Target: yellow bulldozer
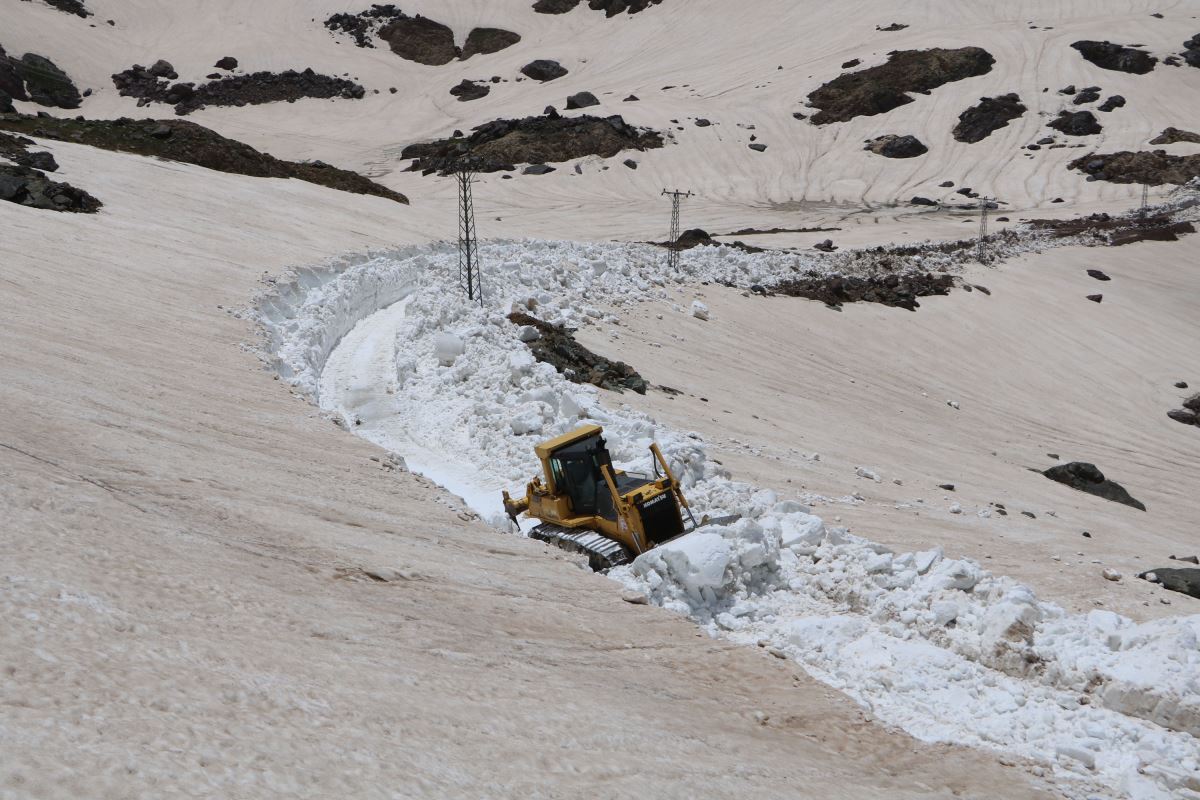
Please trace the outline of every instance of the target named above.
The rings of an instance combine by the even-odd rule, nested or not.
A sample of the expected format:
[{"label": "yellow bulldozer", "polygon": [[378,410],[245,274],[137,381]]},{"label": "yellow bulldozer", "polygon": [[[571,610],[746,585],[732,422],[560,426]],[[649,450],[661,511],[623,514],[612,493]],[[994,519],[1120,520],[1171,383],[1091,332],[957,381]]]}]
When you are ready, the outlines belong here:
[{"label": "yellow bulldozer", "polygon": [[656,443],[650,444],[654,468],[653,476],[632,474],[613,467],[600,426],[588,424],[535,446],[544,473],[527,484],[525,496],[515,499],[503,491],[504,510],[519,528],[518,516],[523,513],[540,521],[528,536],[587,556],[592,569],[600,571],[625,563],[640,554],[698,527],[678,482]]}]

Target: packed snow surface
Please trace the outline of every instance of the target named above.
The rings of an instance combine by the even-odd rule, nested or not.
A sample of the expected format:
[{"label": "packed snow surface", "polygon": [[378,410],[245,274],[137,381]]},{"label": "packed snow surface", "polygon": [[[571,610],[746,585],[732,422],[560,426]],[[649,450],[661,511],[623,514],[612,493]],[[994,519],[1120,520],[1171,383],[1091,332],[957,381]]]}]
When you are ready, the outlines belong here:
[{"label": "packed snow surface", "polygon": [[[925,740],[970,743],[1031,759],[1063,779],[1068,795],[1145,798],[1200,797],[1200,616],[1140,624],[1105,610],[1076,616],[1037,598],[1029,588],[937,550],[898,554],[813,516],[806,497],[786,498],[735,480],[706,457],[703,437],[694,432],[671,430],[589,385],[573,383],[529,354],[530,332],[510,323],[505,314],[516,309],[571,326],[619,325],[619,308],[637,302],[662,302],[676,315],[696,314],[685,287],[705,279],[742,286],[764,284],[818,265],[837,269],[838,259],[704,247],[683,253],[679,273],[668,273],[662,250],[633,244],[520,241],[483,244],[485,306],[469,303],[456,289],[456,251],[449,245],[418,246],[303,270],[259,299],[259,315],[268,336],[269,357],[281,374],[357,433],[406,459],[409,466],[455,492],[489,523],[503,528],[500,490],[519,491],[538,470],[533,444],[588,422],[603,425],[616,466],[643,473],[651,469],[648,445],[657,440],[698,513],[742,515],[736,523],[703,529],[640,556],[609,576],[692,620],[711,635],[766,647],[854,698],[880,719]],[[961,256],[933,253],[924,257],[926,269],[954,271]],[[1010,245],[1012,252],[1050,245],[1031,234]]]}]

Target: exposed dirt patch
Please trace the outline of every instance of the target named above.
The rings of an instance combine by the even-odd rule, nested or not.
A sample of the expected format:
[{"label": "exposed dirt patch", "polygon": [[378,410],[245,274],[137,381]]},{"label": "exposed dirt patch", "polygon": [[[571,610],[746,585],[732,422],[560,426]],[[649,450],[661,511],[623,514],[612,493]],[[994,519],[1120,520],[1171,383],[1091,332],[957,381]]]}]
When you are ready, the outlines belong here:
[{"label": "exposed dirt patch", "polygon": [[978,104],[969,108],[960,114],[958,123],[951,133],[958,142],[975,143],[983,140],[999,129],[1007,126],[1009,122],[1022,116],[1028,110],[1015,92],[1003,95],[981,98]]},{"label": "exposed dirt patch", "polygon": [[568,118],[549,113],[545,116],[497,120],[477,126],[468,137],[456,137],[410,145],[402,151],[402,158],[416,159],[410,169],[430,173],[437,171],[445,175],[466,164],[482,172],[509,170],[519,163],[540,164],[561,162],[596,154],[606,158],[628,149],[644,150],[663,146],[662,136],[657,132],[628,125],[619,115],[603,118],[586,115]]},{"label": "exposed dirt patch", "polygon": [[64,212],[94,213],[102,207],[102,203],[90,194],[67,183],[53,181],[41,171],[30,167],[0,164],[0,200],[40,209]]},{"label": "exposed dirt patch", "polygon": [[1171,155],[1162,150],[1149,151],[1123,151],[1107,154],[1090,154],[1071,161],[1067,167],[1082,171],[1094,179],[1118,183],[1142,183],[1156,186],[1166,184],[1183,184],[1200,175],[1200,154],[1184,155]]},{"label": "exposed dirt patch", "polygon": [[812,271],[801,277],[782,282],[768,288],[769,293],[818,300],[833,308],[840,308],[843,304],[857,302],[877,303],[914,311],[920,306],[917,298],[938,295],[949,295],[955,280],[948,274],[917,271],[864,276],[828,275]]},{"label": "exposed dirt patch", "polygon": [[351,193],[376,196],[407,204],[407,198],[356,173],[319,162],[301,163],[285,161],[256,150],[248,145],[222,136],[206,128],[187,121],[121,118],[114,120],[86,120],[32,117],[23,115],[0,116],[0,128],[43,138],[85,144],[103,149],[156,157],[193,164],[219,171],[256,177],[293,178]]},{"label": "exposed dirt patch", "polygon": [[1176,241],[1180,236],[1196,232],[1193,223],[1186,221],[1175,221],[1168,215],[1151,215],[1144,217],[1133,215],[1114,217],[1106,213],[1098,213],[1075,219],[1035,219],[1028,222],[1032,228],[1052,232],[1056,238],[1079,236],[1091,236],[1099,245],[1118,246],[1143,241]]},{"label": "exposed dirt patch", "polygon": [[10,56],[0,46],[0,99],[9,98],[25,101],[30,101],[43,106],[70,109],[78,108],[82,101],[81,95],[69,76],[48,59],[33,53],[26,53],[19,59]]},{"label": "exposed dirt patch", "polygon": [[93,14],[85,6],[83,0],[43,0],[47,5],[59,10],[85,19]]},{"label": "exposed dirt patch", "polygon": [[1145,505],[1132,497],[1126,489],[1116,482],[1106,479],[1103,473],[1093,464],[1082,462],[1073,462],[1054,466],[1042,472],[1044,476],[1077,490],[1141,510],[1146,511]]},{"label": "exposed dirt patch", "polygon": [[1150,140],[1149,144],[1156,145],[1172,144],[1181,142],[1190,143],[1200,143],[1200,134],[1183,130],[1173,127],[1167,127],[1155,138]]},{"label": "exposed dirt patch", "polygon": [[956,49],[905,50],[892,52],[885,64],[841,75],[812,92],[808,97],[809,105],[820,109],[812,118],[812,123],[820,125],[884,113],[914,101],[909,92],[926,93],[947,83],[985,74],[991,70],[994,60],[990,53],[980,47],[965,47]]},{"label": "exposed dirt patch", "polygon": [[[653,5],[659,4],[663,0],[588,0],[587,5],[593,10],[604,11],[606,16],[610,18],[624,12],[635,14]],[[559,14],[568,13],[581,4],[582,0],[537,0],[533,5],[534,12],[548,14]]]},{"label": "exposed dirt patch", "polygon": [[[223,77],[199,85],[189,82],[171,83],[157,67],[165,61],[148,68],[138,64],[111,77],[120,95],[137,97],[141,106],[156,102],[174,105],[176,114],[185,115],[206,106],[242,106],[284,101],[291,102],[304,98],[328,99],[332,98],[361,99],[366,92],[361,85],[350,80],[319,74],[308,68],[302,71],[288,70],[281,73],[262,72]],[[175,76],[173,68],[166,75]]]},{"label": "exposed dirt patch", "polygon": [[1159,59],[1137,48],[1115,44],[1107,41],[1080,40],[1069,45],[1080,52],[1084,59],[1104,69],[1134,74],[1145,74],[1153,70]]},{"label": "exposed dirt patch", "polygon": [[374,4],[371,8],[357,13],[338,13],[330,16],[323,23],[332,32],[348,34],[359,47],[374,48],[376,37],[386,42],[391,50],[402,58],[426,65],[439,66],[460,58],[464,60],[476,55],[498,52],[519,42],[521,38],[519,34],[499,28],[477,27],[470,31],[462,48],[456,45],[453,31],[449,26],[421,15],[409,16],[394,4]]},{"label": "exposed dirt patch", "polygon": [[576,341],[573,335],[574,329],[548,323],[522,312],[512,312],[507,318],[516,325],[529,326],[537,331],[538,337],[527,342],[532,354],[538,361],[550,364],[561,374],[574,383],[589,383],[602,388],[620,392],[628,388],[640,394],[645,394],[649,384],[629,365],[619,361],[615,362],[594,353]]}]

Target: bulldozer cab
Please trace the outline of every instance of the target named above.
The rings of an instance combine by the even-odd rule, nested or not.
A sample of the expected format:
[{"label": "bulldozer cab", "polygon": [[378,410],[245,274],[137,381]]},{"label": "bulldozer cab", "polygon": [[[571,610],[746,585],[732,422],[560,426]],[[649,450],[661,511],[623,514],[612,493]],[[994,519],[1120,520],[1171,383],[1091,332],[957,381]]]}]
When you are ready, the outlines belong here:
[{"label": "bulldozer cab", "polygon": [[587,437],[553,450],[548,456],[549,475],[555,488],[568,496],[573,514],[580,516],[595,515],[612,520],[616,520],[616,508],[601,469],[606,465],[611,469],[611,457],[598,430]]}]

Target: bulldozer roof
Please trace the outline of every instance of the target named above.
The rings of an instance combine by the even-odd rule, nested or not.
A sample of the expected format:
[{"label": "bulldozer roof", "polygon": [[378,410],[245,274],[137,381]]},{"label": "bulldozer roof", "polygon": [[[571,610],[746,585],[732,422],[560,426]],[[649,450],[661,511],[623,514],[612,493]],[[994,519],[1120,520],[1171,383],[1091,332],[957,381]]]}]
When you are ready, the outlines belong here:
[{"label": "bulldozer roof", "polygon": [[540,459],[548,458],[554,452],[559,449],[602,432],[602,427],[594,424],[587,424],[579,427],[571,431],[541,443],[535,447],[535,452]]}]

